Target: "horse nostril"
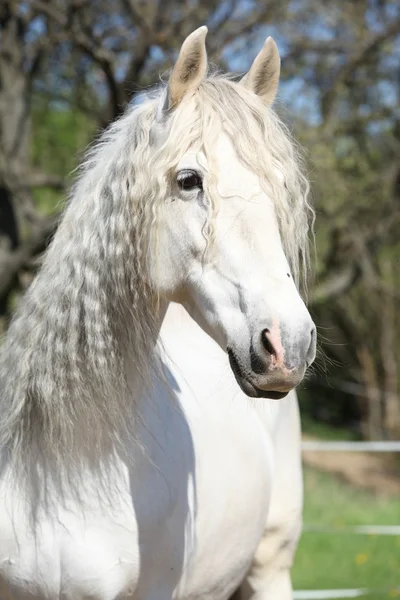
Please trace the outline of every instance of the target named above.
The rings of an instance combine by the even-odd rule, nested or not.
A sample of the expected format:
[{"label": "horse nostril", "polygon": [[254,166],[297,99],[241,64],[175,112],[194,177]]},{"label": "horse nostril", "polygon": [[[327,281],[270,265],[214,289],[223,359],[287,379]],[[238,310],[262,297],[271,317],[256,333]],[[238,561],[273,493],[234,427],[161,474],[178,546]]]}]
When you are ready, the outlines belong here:
[{"label": "horse nostril", "polygon": [[261,336],[261,342],[265,350],[271,355],[276,356],[276,351],[272,342],[270,339],[270,330],[267,328],[262,331]]},{"label": "horse nostril", "polygon": [[315,358],[316,354],[316,330],[315,325],[311,331],[311,338],[309,346],[306,357],[306,367],[308,368],[313,362]]},{"label": "horse nostril", "polygon": [[283,368],[284,366],[285,351],[282,345],[280,333],[277,328],[273,329],[272,331],[266,328],[262,331],[261,338],[261,342],[264,349],[268,355],[269,359],[269,368]]}]

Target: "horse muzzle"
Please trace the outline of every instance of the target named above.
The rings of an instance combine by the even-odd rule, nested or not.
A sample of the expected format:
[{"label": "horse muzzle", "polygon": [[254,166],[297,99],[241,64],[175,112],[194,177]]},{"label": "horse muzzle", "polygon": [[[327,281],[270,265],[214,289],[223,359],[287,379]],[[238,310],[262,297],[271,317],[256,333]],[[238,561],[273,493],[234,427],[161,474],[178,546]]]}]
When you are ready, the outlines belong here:
[{"label": "horse muzzle", "polygon": [[259,336],[254,336],[250,346],[249,357],[244,360],[231,348],[227,349],[231,368],[240,387],[245,394],[252,397],[280,399],[301,382],[307,369],[315,359],[316,349],[316,330],[314,324],[309,332],[293,339],[291,344],[282,342],[280,332],[275,328],[270,329],[264,328]]}]

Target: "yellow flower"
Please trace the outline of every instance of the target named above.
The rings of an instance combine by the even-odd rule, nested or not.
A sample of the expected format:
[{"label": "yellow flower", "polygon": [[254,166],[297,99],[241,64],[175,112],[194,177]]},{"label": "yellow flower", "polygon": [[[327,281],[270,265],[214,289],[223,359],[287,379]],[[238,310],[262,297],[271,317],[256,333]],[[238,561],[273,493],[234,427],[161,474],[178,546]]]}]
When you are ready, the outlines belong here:
[{"label": "yellow flower", "polygon": [[400,591],[397,589],[391,589],[389,593],[389,597],[394,598],[400,596]]},{"label": "yellow flower", "polygon": [[362,553],[361,553],[357,555],[356,554],[355,561],[357,565],[362,565],[366,563],[368,559],[368,557],[366,554]]}]

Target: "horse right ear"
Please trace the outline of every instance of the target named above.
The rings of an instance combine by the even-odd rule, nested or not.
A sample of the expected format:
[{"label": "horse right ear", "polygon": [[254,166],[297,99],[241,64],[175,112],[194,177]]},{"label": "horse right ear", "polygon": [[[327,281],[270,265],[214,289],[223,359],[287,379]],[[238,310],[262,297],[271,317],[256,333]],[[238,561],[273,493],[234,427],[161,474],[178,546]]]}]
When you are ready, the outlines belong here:
[{"label": "horse right ear", "polygon": [[205,42],[206,35],[208,30],[206,26],[202,26],[190,34],[183,43],[176,63],[173,69],[168,85],[166,100],[164,106],[164,110],[169,110],[175,108],[187,94],[195,92],[205,76],[207,69],[207,56]]}]

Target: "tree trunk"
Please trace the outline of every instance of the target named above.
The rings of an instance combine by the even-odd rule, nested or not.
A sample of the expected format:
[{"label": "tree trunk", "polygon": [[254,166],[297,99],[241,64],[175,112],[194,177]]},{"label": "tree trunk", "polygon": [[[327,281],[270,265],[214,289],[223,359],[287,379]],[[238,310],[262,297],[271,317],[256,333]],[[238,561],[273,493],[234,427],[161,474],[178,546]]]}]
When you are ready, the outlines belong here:
[{"label": "tree trunk", "polygon": [[[395,338],[396,326],[394,299],[393,294],[382,292],[382,313],[381,356],[383,371],[384,403],[384,425],[385,433],[388,438],[397,439],[400,433],[400,400],[398,394],[398,379],[397,364],[395,355],[396,347],[396,340]],[[390,282],[393,281],[392,264],[388,259],[384,266],[385,271],[384,278]]]},{"label": "tree trunk", "polygon": [[[27,222],[34,222],[34,209],[32,196],[28,188],[21,185],[29,171],[30,155],[30,75],[24,54],[24,44],[25,26],[12,3],[5,1],[0,8],[1,39],[0,54],[0,278],[6,281],[6,269],[12,254],[19,246],[19,231],[26,229]],[[15,280],[14,275],[0,295],[0,319],[7,314],[9,293],[14,286]]]},{"label": "tree trunk", "polygon": [[368,410],[367,417],[367,421],[362,424],[364,436],[372,440],[378,440],[382,438],[382,411],[381,400],[375,363],[370,351],[364,344],[359,348],[357,352],[362,371],[362,375],[364,384]]}]

